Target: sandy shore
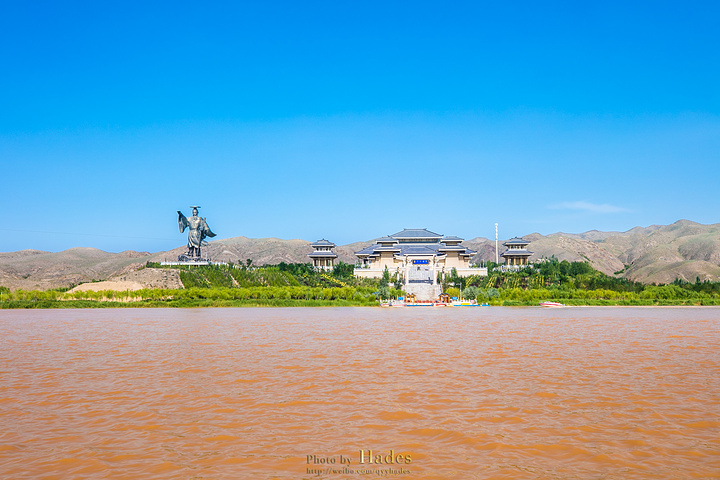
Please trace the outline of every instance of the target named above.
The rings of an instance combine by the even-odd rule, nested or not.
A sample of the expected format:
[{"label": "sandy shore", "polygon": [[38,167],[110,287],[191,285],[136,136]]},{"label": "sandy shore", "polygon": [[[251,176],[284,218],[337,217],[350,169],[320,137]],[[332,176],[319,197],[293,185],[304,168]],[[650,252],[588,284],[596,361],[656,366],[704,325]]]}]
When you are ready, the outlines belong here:
[{"label": "sandy shore", "polygon": [[147,288],[138,282],[128,281],[102,281],[100,282],[86,283],[76,286],[68,292],[87,291],[101,291],[105,290],[118,291],[122,292],[128,290],[133,291]]}]

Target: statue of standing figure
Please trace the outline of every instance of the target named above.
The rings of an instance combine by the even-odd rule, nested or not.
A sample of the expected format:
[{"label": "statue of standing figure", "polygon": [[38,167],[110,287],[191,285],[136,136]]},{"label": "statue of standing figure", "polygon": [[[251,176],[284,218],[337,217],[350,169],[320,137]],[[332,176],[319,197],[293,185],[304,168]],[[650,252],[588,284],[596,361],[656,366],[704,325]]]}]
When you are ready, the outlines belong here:
[{"label": "statue of standing figure", "polygon": [[[178,215],[178,224],[180,232],[184,232],[185,228],[189,227],[188,236],[188,252],[187,256],[191,259],[198,259],[201,255],[201,246],[208,244],[203,240],[207,237],[214,237],[217,235],[211,231],[206,222],[205,218],[198,216],[198,210],[199,206],[191,206],[192,210],[192,216],[188,218],[183,215],[180,211],[177,211]],[[181,255],[179,259],[186,256]]]}]

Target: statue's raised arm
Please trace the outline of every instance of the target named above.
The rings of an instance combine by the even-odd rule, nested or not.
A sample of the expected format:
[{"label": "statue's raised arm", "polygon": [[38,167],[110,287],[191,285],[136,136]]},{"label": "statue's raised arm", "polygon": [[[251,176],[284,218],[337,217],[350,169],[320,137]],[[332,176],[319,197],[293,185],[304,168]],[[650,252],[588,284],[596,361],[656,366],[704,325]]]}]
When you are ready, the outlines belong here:
[{"label": "statue's raised arm", "polygon": [[178,215],[178,225],[180,233],[184,232],[185,228],[189,225],[188,219],[180,212],[182,211],[177,211]]}]

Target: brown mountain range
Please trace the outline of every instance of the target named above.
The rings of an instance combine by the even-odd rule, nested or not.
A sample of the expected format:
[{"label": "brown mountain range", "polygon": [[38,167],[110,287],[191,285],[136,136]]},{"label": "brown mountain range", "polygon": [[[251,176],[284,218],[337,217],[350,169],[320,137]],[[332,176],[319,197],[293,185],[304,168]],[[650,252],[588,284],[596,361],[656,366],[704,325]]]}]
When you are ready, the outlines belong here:
[{"label": "brown mountain range", "polygon": [[[613,274],[644,283],[669,283],[678,278],[689,281],[701,280],[720,281],[720,224],[705,225],[686,220],[681,220],[671,225],[663,226],[637,227],[626,232],[607,232],[591,231],[579,234],[556,233],[545,236],[535,233],[523,236],[530,242],[529,249],[535,253],[531,259],[554,256],[561,260],[590,262],[593,267],[609,275]],[[155,253],[127,251],[119,253],[110,253],[91,248],[75,248],[55,253],[34,250],[0,253],[0,285],[14,289],[46,289],[70,286],[84,282],[122,277],[150,261],[174,260],[187,249],[180,247],[169,251]],[[304,240],[285,240],[274,238],[254,239],[236,237],[212,242],[206,249],[210,258],[218,262],[245,262],[248,258],[256,265],[307,262],[311,242]],[[463,242],[467,246],[478,252],[473,261],[495,261],[495,241],[479,237]],[[348,263],[355,263],[354,252],[374,242],[366,241],[335,247],[339,260]]]},{"label": "brown mountain range", "polygon": [[[529,249],[534,252],[531,260],[553,256],[561,260],[576,261],[588,261],[594,268],[609,275],[613,274],[644,283],[669,283],[678,278],[688,281],[702,280],[720,281],[720,224],[704,225],[684,219],[666,226],[637,227],[625,232],[607,232],[591,231],[580,234],[557,233],[545,236],[535,233],[523,237],[530,242]],[[468,247],[478,250],[478,257],[484,260],[494,260],[494,243],[482,237],[464,242]]]}]

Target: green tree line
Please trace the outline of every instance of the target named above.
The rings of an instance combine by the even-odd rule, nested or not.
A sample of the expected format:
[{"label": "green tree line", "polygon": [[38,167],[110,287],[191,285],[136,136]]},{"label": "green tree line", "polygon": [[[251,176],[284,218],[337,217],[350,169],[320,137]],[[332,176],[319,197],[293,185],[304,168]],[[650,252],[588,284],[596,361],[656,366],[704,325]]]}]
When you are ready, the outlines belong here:
[{"label": "green tree line", "polygon": [[[559,261],[556,257],[551,258],[513,272],[490,271],[486,277],[474,276],[459,279],[454,271],[445,281],[448,285],[462,285],[463,298],[474,299],[507,305],[518,304],[536,304],[541,301],[560,301],[571,304],[615,304],[626,305],[683,304],[720,305],[720,282],[701,282],[698,278],[695,283],[678,280],[669,285],[648,285],[622,278],[610,276],[596,270],[587,262],[579,262]],[[448,287],[447,292],[460,293],[459,289]]]}]

